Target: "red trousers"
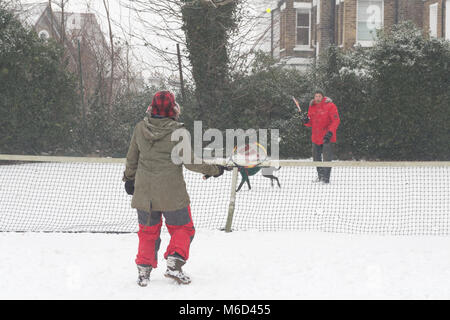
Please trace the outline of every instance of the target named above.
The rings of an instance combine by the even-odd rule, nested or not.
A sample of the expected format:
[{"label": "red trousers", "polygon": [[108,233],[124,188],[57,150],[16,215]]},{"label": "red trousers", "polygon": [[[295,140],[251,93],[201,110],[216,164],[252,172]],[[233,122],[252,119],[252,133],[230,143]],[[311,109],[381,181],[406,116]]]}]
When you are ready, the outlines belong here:
[{"label": "red trousers", "polygon": [[155,269],[157,266],[157,256],[161,242],[160,235],[162,224],[162,216],[164,216],[166,225],[170,235],[171,239],[163,258],[165,258],[176,253],[186,260],[189,258],[189,252],[190,246],[195,234],[195,229],[192,220],[190,206],[179,210],[166,212],[156,211],[146,212],[138,210],[139,229],[138,234],[139,241],[138,252],[135,262],[139,265],[150,265]]}]

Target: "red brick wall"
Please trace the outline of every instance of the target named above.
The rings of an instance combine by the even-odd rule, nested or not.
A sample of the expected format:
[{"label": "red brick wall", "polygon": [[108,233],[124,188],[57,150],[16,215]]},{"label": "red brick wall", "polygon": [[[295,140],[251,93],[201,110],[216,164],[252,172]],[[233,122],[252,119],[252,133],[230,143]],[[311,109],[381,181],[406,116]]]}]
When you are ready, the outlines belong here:
[{"label": "red brick wall", "polygon": [[321,1],[320,16],[320,23],[318,28],[319,34],[318,40],[320,44],[320,48],[325,48],[329,46],[333,41],[334,34],[333,29],[332,21],[333,21],[331,13],[332,11],[331,7],[333,2],[329,0],[317,0]]},{"label": "red brick wall", "polygon": [[357,0],[345,0],[343,4],[344,4],[344,28],[343,32],[344,36],[344,40],[343,44],[345,48],[352,48],[356,42],[356,35],[357,13]]},{"label": "red brick wall", "polygon": [[388,29],[395,24],[395,0],[384,0],[384,11],[383,13],[384,17],[383,26]]},{"label": "red brick wall", "polygon": [[[345,0],[343,4],[344,18],[343,24],[344,48],[352,48],[356,42],[357,32],[356,30],[357,26],[357,0]],[[398,22],[409,20],[413,21],[417,26],[422,27],[424,23],[424,4],[422,0],[398,0]],[[395,24],[396,17],[395,10],[396,9],[395,0],[384,0],[384,18],[383,25],[388,29]],[[440,1],[442,0],[428,0],[432,2]]]},{"label": "red brick wall", "polygon": [[[320,20],[320,25],[315,24],[317,15],[316,6],[312,7],[311,18],[311,48],[318,42],[321,51],[329,46],[334,39],[335,44],[340,45],[347,49],[353,48],[356,42],[357,34],[357,0],[345,0],[335,7],[334,25],[333,26],[332,7],[336,3],[332,0],[316,0],[321,1]],[[438,36],[443,38],[444,34],[442,24],[442,4],[444,0],[398,0],[398,11],[396,16],[396,0],[384,0],[384,19],[383,24],[388,29],[395,24],[396,20],[400,22],[408,20],[413,21],[417,26],[423,28],[427,33],[429,29],[429,5],[433,3],[439,3],[438,14]],[[281,44],[281,48],[285,47],[285,52],[282,52],[281,56],[292,56],[307,57],[312,55],[311,53],[295,51],[296,39],[296,11],[294,8],[294,2],[312,2],[312,0],[285,0],[286,9],[281,14],[281,26],[280,30]]]},{"label": "red brick wall", "polygon": [[286,16],[286,53],[288,56],[292,56],[294,52],[294,48],[296,44],[296,12],[294,9],[293,4],[294,0],[287,0],[286,3],[285,18]]},{"label": "red brick wall", "polygon": [[399,10],[398,14],[399,22],[408,20],[414,22],[418,27],[423,28],[423,21],[424,1],[422,0],[399,0]]}]

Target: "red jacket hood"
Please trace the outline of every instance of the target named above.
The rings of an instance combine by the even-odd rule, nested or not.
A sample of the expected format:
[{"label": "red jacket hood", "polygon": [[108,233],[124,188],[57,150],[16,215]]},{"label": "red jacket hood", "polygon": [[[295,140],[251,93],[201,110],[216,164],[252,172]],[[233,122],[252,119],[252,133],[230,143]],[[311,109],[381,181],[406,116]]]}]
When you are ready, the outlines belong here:
[{"label": "red jacket hood", "polygon": [[[322,101],[318,104],[320,104],[326,102],[326,101],[328,97],[323,97]],[[317,104],[313,98],[311,105],[310,103],[310,106],[314,105],[318,105]]]}]

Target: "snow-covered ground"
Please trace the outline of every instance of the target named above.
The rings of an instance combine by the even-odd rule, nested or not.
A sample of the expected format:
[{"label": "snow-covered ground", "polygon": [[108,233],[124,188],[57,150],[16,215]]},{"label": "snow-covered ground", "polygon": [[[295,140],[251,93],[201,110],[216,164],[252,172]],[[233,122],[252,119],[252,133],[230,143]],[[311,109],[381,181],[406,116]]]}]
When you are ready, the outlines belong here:
[{"label": "snow-covered ground", "polygon": [[49,298],[64,299],[117,299],[313,299],[320,298],[329,299],[366,298],[383,299],[403,298],[422,299],[450,299],[450,242],[448,237],[404,237],[349,235],[326,233],[307,233],[291,231],[277,232],[233,232],[229,234],[218,231],[200,230],[192,244],[191,257],[184,270],[194,279],[190,286],[180,286],[163,277],[165,263],[162,258],[163,250],[168,241],[168,233],[162,233],[163,243],[160,253],[160,267],[153,272],[150,287],[140,288],[135,284],[136,272],[133,259],[137,249],[137,235],[89,234],[0,233],[0,299],[45,299]]},{"label": "snow-covered ground", "polygon": [[[450,298],[450,170],[446,168],[333,168],[331,185],[314,184],[315,169],[307,167],[284,167],[274,173],[280,178],[282,189],[271,188],[270,181],[259,174],[251,178],[252,190],[248,191],[246,185],[237,195],[233,226],[234,232],[227,234],[217,230],[225,226],[231,189],[231,173],[227,172],[222,178],[203,181],[200,174],[185,172],[186,182],[192,202],[192,213],[197,232],[192,247],[191,258],[185,269],[194,278],[191,286],[179,287],[163,277],[164,263],[153,273],[150,288],[140,288],[135,284],[136,274],[134,262],[137,246],[137,234],[0,232],[0,299],[22,298],[137,299],[244,299],[381,298]],[[136,212],[130,208],[131,197],[125,194],[122,180],[123,164],[69,163],[31,163],[0,166],[0,231],[84,231],[133,232],[137,230]],[[163,232],[163,247],[168,244],[168,233]]]}]

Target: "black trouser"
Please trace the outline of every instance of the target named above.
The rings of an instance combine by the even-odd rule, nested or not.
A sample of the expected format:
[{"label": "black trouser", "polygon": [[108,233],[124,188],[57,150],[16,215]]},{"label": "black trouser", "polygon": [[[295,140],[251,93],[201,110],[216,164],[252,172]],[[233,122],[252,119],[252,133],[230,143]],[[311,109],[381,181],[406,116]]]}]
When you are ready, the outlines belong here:
[{"label": "black trouser", "polygon": [[[333,160],[333,144],[331,143],[326,143],[322,145],[318,145],[313,143],[312,145],[312,149],[313,161],[322,161],[329,162]],[[329,182],[331,173],[331,167],[317,167],[317,169],[318,175],[320,180],[327,182]]]}]

